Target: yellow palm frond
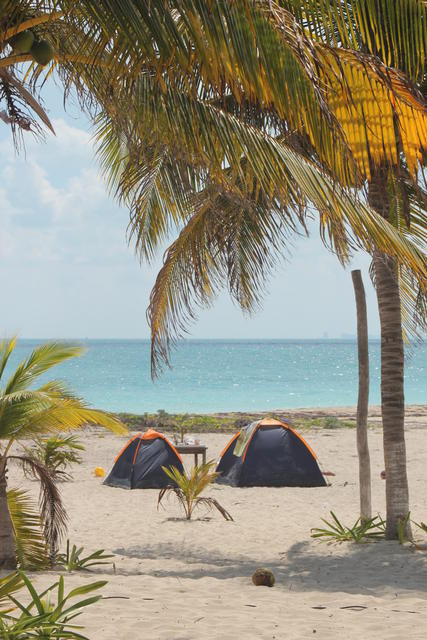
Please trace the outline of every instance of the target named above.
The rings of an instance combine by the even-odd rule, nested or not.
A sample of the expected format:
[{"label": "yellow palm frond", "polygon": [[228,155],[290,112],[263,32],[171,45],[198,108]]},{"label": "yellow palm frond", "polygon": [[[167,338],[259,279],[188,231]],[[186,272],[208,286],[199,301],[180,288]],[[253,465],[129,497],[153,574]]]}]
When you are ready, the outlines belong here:
[{"label": "yellow palm frond", "polygon": [[[37,389],[30,389],[36,382],[40,376],[55,366],[81,354],[85,351],[80,346],[64,343],[46,343],[36,348],[21,362],[4,387],[0,389],[0,438],[9,439],[8,449],[14,440],[59,431],[67,431],[79,428],[89,424],[102,426],[118,434],[127,434],[127,428],[118,418],[106,412],[88,407],[84,401],[71,393],[64,383],[59,381],[51,381],[42,385]],[[16,344],[16,339],[0,343],[0,371],[4,371],[5,366]]]},{"label": "yellow palm frond", "polygon": [[402,75],[377,63],[374,68],[367,57],[356,56],[353,52],[338,49],[333,51],[325,47],[324,52],[335,72],[327,76],[328,90],[328,101],[344,133],[345,138],[363,176],[369,181],[371,176],[371,170],[385,165],[396,166],[400,163],[399,153],[403,151],[408,168],[415,182],[422,163],[422,155],[427,146],[427,112],[423,99]]},{"label": "yellow palm frond", "polygon": [[30,568],[39,568],[46,567],[49,562],[47,547],[43,533],[42,524],[37,504],[34,504],[27,491],[15,489],[10,489],[7,493],[7,501],[15,537],[15,544],[17,559],[21,569]]}]

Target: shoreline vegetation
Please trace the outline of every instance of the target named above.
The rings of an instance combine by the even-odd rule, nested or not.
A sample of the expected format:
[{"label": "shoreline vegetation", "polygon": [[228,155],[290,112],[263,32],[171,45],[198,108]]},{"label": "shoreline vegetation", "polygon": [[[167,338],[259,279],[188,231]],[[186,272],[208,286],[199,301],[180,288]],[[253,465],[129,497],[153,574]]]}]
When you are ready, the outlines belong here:
[{"label": "shoreline vegetation", "polygon": [[[126,413],[118,413],[117,415],[130,431],[143,431],[150,428],[163,432],[174,433],[232,433],[253,421],[261,419],[267,416],[276,418],[281,421],[287,422],[297,430],[320,429],[356,428],[356,407],[326,407],[322,408],[278,409],[269,411],[243,412],[191,413],[169,413],[161,409],[156,412],[147,412],[142,414]],[[416,426],[425,423],[427,415],[427,405],[407,405],[406,410],[406,426]],[[370,406],[368,416],[368,428],[381,427],[381,408],[377,406]]]}]

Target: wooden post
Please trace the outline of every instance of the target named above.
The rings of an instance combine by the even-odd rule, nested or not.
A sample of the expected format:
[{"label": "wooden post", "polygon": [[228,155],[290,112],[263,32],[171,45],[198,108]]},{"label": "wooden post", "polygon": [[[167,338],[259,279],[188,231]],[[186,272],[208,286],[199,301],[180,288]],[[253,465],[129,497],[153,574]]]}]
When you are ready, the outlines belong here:
[{"label": "wooden post", "polygon": [[360,513],[361,520],[365,521],[372,517],[371,496],[371,480],[370,459],[368,443],[367,425],[369,396],[369,362],[368,339],[368,328],[365,291],[360,270],[353,270],[351,273],[355,294],[357,318],[358,362],[358,378],[359,382],[358,389],[357,420],[357,447],[359,462]]}]

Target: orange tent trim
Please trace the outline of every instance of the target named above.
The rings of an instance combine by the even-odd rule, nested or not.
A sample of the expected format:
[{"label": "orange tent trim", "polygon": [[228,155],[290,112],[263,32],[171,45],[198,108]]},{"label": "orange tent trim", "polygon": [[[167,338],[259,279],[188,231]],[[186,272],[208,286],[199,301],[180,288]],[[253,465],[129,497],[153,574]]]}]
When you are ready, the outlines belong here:
[{"label": "orange tent trim", "polygon": [[122,454],[133,441],[140,436],[141,436],[141,433],[139,432],[126,443],[126,444],[120,451],[116,457],[114,461],[114,464]]},{"label": "orange tent trim", "polygon": [[115,463],[123,453],[134,440],[139,437],[140,441],[137,446],[133,460],[132,464],[135,464],[136,459],[142,440],[148,440],[153,439],[160,438],[167,442],[173,450],[181,462],[182,464],[183,462],[182,458],[177,450],[173,444],[162,434],[152,429],[149,429],[141,435],[141,431],[134,436],[133,436],[120,451],[113,462]]},{"label": "orange tent trim", "polygon": [[183,462],[182,458],[177,450],[171,441],[162,434],[152,429],[148,429],[147,431],[143,433],[141,439],[148,440],[153,439],[160,438],[167,442],[169,445],[173,450],[181,462],[182,464]]},{"label": "orange tent trim", "polygon": [[224,457],[223,456],[230,447],[235,440],[239,437],[240,433],[241,432],[237,432],[227,444],[223,450],[220,455],[220,458]]},{"label": "orange tent trim", "polygon": [[139,449],[140,448],[143,437],[141,437],[138,443],[134,456],[132,463],[132,465],[135,465],[135,463]]}]

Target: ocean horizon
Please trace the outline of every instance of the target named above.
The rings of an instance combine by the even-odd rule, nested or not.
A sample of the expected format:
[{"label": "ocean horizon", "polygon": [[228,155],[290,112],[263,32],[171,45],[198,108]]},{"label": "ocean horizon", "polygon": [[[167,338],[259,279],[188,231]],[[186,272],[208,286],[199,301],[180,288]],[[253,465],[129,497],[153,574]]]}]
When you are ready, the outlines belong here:
[{"label": "ocean horizon", "polygon": [[[170,413],[207,413],[233,411],[263,411],[304,407],[356,406],[358,380],[357,357],[357,342],[353,339],[317,339],[259,340],[191,339],[180,341],[171,358],[173,369],[166,369],[161,377],[153,382],[150,377],[150,340],[97,339],[76,341],[87,349],[85,355],[55,368],[43,379],[61,378],[66,381],[72,390],[95,407],[115,412],[143,413],[164,410]],[[406,361],[405,380],[405,403],[410,404],[427,404],[427,344],[412,345]],[[370,405],[380,404],[380,339],[371,339],[369,343],[371,372],[370,377]],[[6,375],[37,345],[47,340],[20,339],[7,369]]]}]

